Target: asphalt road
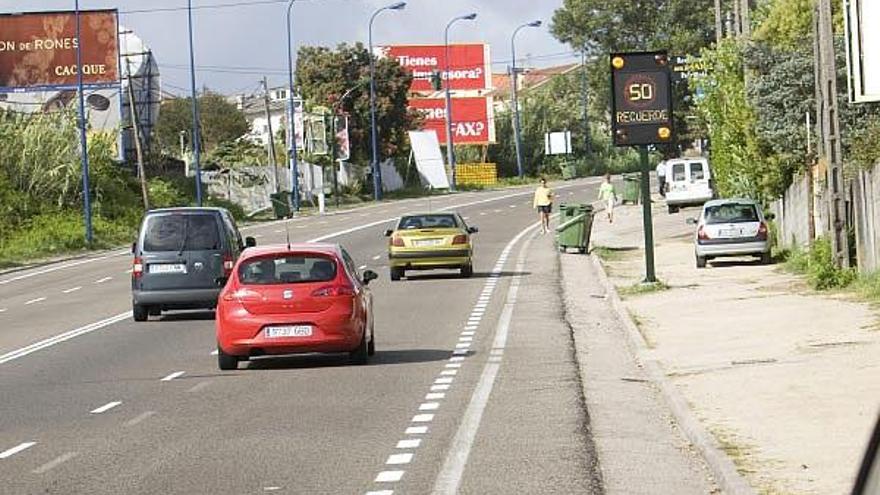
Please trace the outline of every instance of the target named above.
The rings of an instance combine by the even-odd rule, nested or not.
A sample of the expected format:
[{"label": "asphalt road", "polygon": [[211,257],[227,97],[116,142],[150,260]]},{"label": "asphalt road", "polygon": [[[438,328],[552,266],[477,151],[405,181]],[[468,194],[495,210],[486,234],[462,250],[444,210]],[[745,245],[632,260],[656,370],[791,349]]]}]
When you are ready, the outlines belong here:
[{"label": "asphalt road", "polygon": [[[515,493],[522,480],[503,478],[508,464],[523,476],[529,462],[540,472],[555,464],[542,488],[529,487],[529,493],[565,493],[596,489],[588,438],[575,386],[542,391],[540,400],[569,412],[546,421],[521,380],[539,376],[569,384],[578,378],[563,331],[551,340],[516,336],[517,321],[542,309],[538,305],[521,311],[522,297],[545,297],[529,287],[549,291],[555,282],[534,276],[520,253],[535,231],[530,189],[472,193],[383,204],[339,214],[255,226],[243,230],[263,244],[284,242],[286,222],[292,241],[322,240],[344,244],[359,265],[376,270],[381,278],[373,285],[378,353],[367,367],[349,366],[345,356],[300,357],[252,361],[234,373],[217,371],[212,312],[175,312],[142,324],[130,319],[129,254],[122,252],[0,275],[0,494],[136,493],[140,494],[373,493]],[[456,210],[481,231],[476,237],[475,277],[466,280],[445,274],[426,274],[392,284],[388,278],[383,231],[395,216],[431,208]],[[562,202],[594,200],[597,180],[562,183],[556,188]],[[553,455],[532,456],[525,445],[537,450],[550,445],[565,458],[563,470]],[[513,350],[505,359],[497,336],[509,332]],[[552,312],[530,326],[555,325]]]}]

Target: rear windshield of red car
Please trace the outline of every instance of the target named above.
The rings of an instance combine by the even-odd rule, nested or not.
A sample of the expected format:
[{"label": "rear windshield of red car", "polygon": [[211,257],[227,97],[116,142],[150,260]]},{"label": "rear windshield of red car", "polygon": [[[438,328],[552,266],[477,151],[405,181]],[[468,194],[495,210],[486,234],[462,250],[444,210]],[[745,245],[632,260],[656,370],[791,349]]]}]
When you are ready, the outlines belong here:
[{"label": "rear windshield of red car", "polygon": [[324,282],[335,280],[337,273],[337,262],[330,257],[313,254],[281,254],[281,255],[256,258],[241,263],[239,270],[239,278],[241,283],[247,285],[267,285]]},{"label": "rear windshield of red car", "polygon": [[759,222],[759,217],[755,205],[749,204],[742,204],[732,203],[707,207],[705,212],[706,224],[713,224],[740,223],[752,223]]}]

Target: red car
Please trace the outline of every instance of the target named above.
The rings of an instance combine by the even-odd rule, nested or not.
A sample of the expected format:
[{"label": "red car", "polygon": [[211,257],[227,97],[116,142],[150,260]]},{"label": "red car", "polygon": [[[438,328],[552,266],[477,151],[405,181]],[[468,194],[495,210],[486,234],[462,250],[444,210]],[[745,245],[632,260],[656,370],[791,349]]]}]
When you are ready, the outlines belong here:
[{"label": "red car", "polygon": [[372,299],[368,286],[378,275],[368,270],[361,276],[348,253],[338,245],[324,244],[295,244],[249,248],[242,253],[219,297],[216,318],[216,329],[218,345],[218,363],[221,370],[237,369],[239,361],[266,355],[284,355],[306,353],[337,353],[348,352],[353,363],[364,364],[375,351],[373,326]]}]

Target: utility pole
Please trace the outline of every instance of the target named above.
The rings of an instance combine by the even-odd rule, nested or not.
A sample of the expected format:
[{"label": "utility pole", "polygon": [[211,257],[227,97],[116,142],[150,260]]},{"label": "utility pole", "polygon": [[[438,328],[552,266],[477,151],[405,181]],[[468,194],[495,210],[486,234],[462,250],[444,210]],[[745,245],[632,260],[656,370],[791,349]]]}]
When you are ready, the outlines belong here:
[{"label": "utility pole", "polygon": [[722,15],[721,0],[714,0],[715,11],[715,23],[716,43],[720,43],[723,37]]},{"label": "utility pole", "polygon": [[131,71],[131,65],[128,56],[126,56],[126,69],[128,86],[129,110],[129,116],[132,126],[132,130],[134,137],[137,160],[138,175],[140,180],[144,210],[147,211],[150,209],[149,202],[149,197],[145,171],[143,151],[141,141],[141,135],[139,125],[139,121],[133,86],[133,81]]},{"label": "utility pole", "polygon": [[846,187],[841,158],[840,128],[839,124],[837,100],[837,88],[831,0],[816,0],[814,7],[815,46],[817,95],[817,127],[820,137],[818,141],[819,161],[827,165],[826,188],[830,223],[833,258],[836,266],[846,268],[850,266],[849,247],[846,218]]},{"label": "utility pole", "polygon": [[274,183],[276,193],[280,192],[280,187],[278,173],[276,153],[274,143],[274,136],[272,124],[272,118],[270,108],[270,99],[267,78],[264,76],[262,80],[262,85],[264,89],[264,97],[265,113],[267,121],[268,133],[268,138],[267,142],[269,163],[273,171]]},{"label": "utility pole", "polygon": [[591,138],[589,120],[589,88],[588,71],[586,53],[586,47],[584,47],[581,52],[582,76],[582,97],[584,128],[584,133],[585,159],[589,160],[592,154]]}]

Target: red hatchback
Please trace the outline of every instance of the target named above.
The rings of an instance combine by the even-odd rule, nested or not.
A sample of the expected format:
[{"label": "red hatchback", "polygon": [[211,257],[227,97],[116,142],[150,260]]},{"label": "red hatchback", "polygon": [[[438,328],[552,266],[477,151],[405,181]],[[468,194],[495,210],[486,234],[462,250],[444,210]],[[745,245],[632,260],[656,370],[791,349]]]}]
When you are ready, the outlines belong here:
[{"label": "red hatchback", "polygon": [[352,362],[363,365],[375,351],[373,330],[372,297],[368,288],[369,283],[377,278],[376,273],[366,270],[361,277],[347,252],[336,244],[296,244],[247,249],[238,260],[229,279],[219,297],[216,319],[216,329],[218,345],[218,363],[221,370],[236,369],[239,361],[259,356],[310,353],[349,353]]}]

